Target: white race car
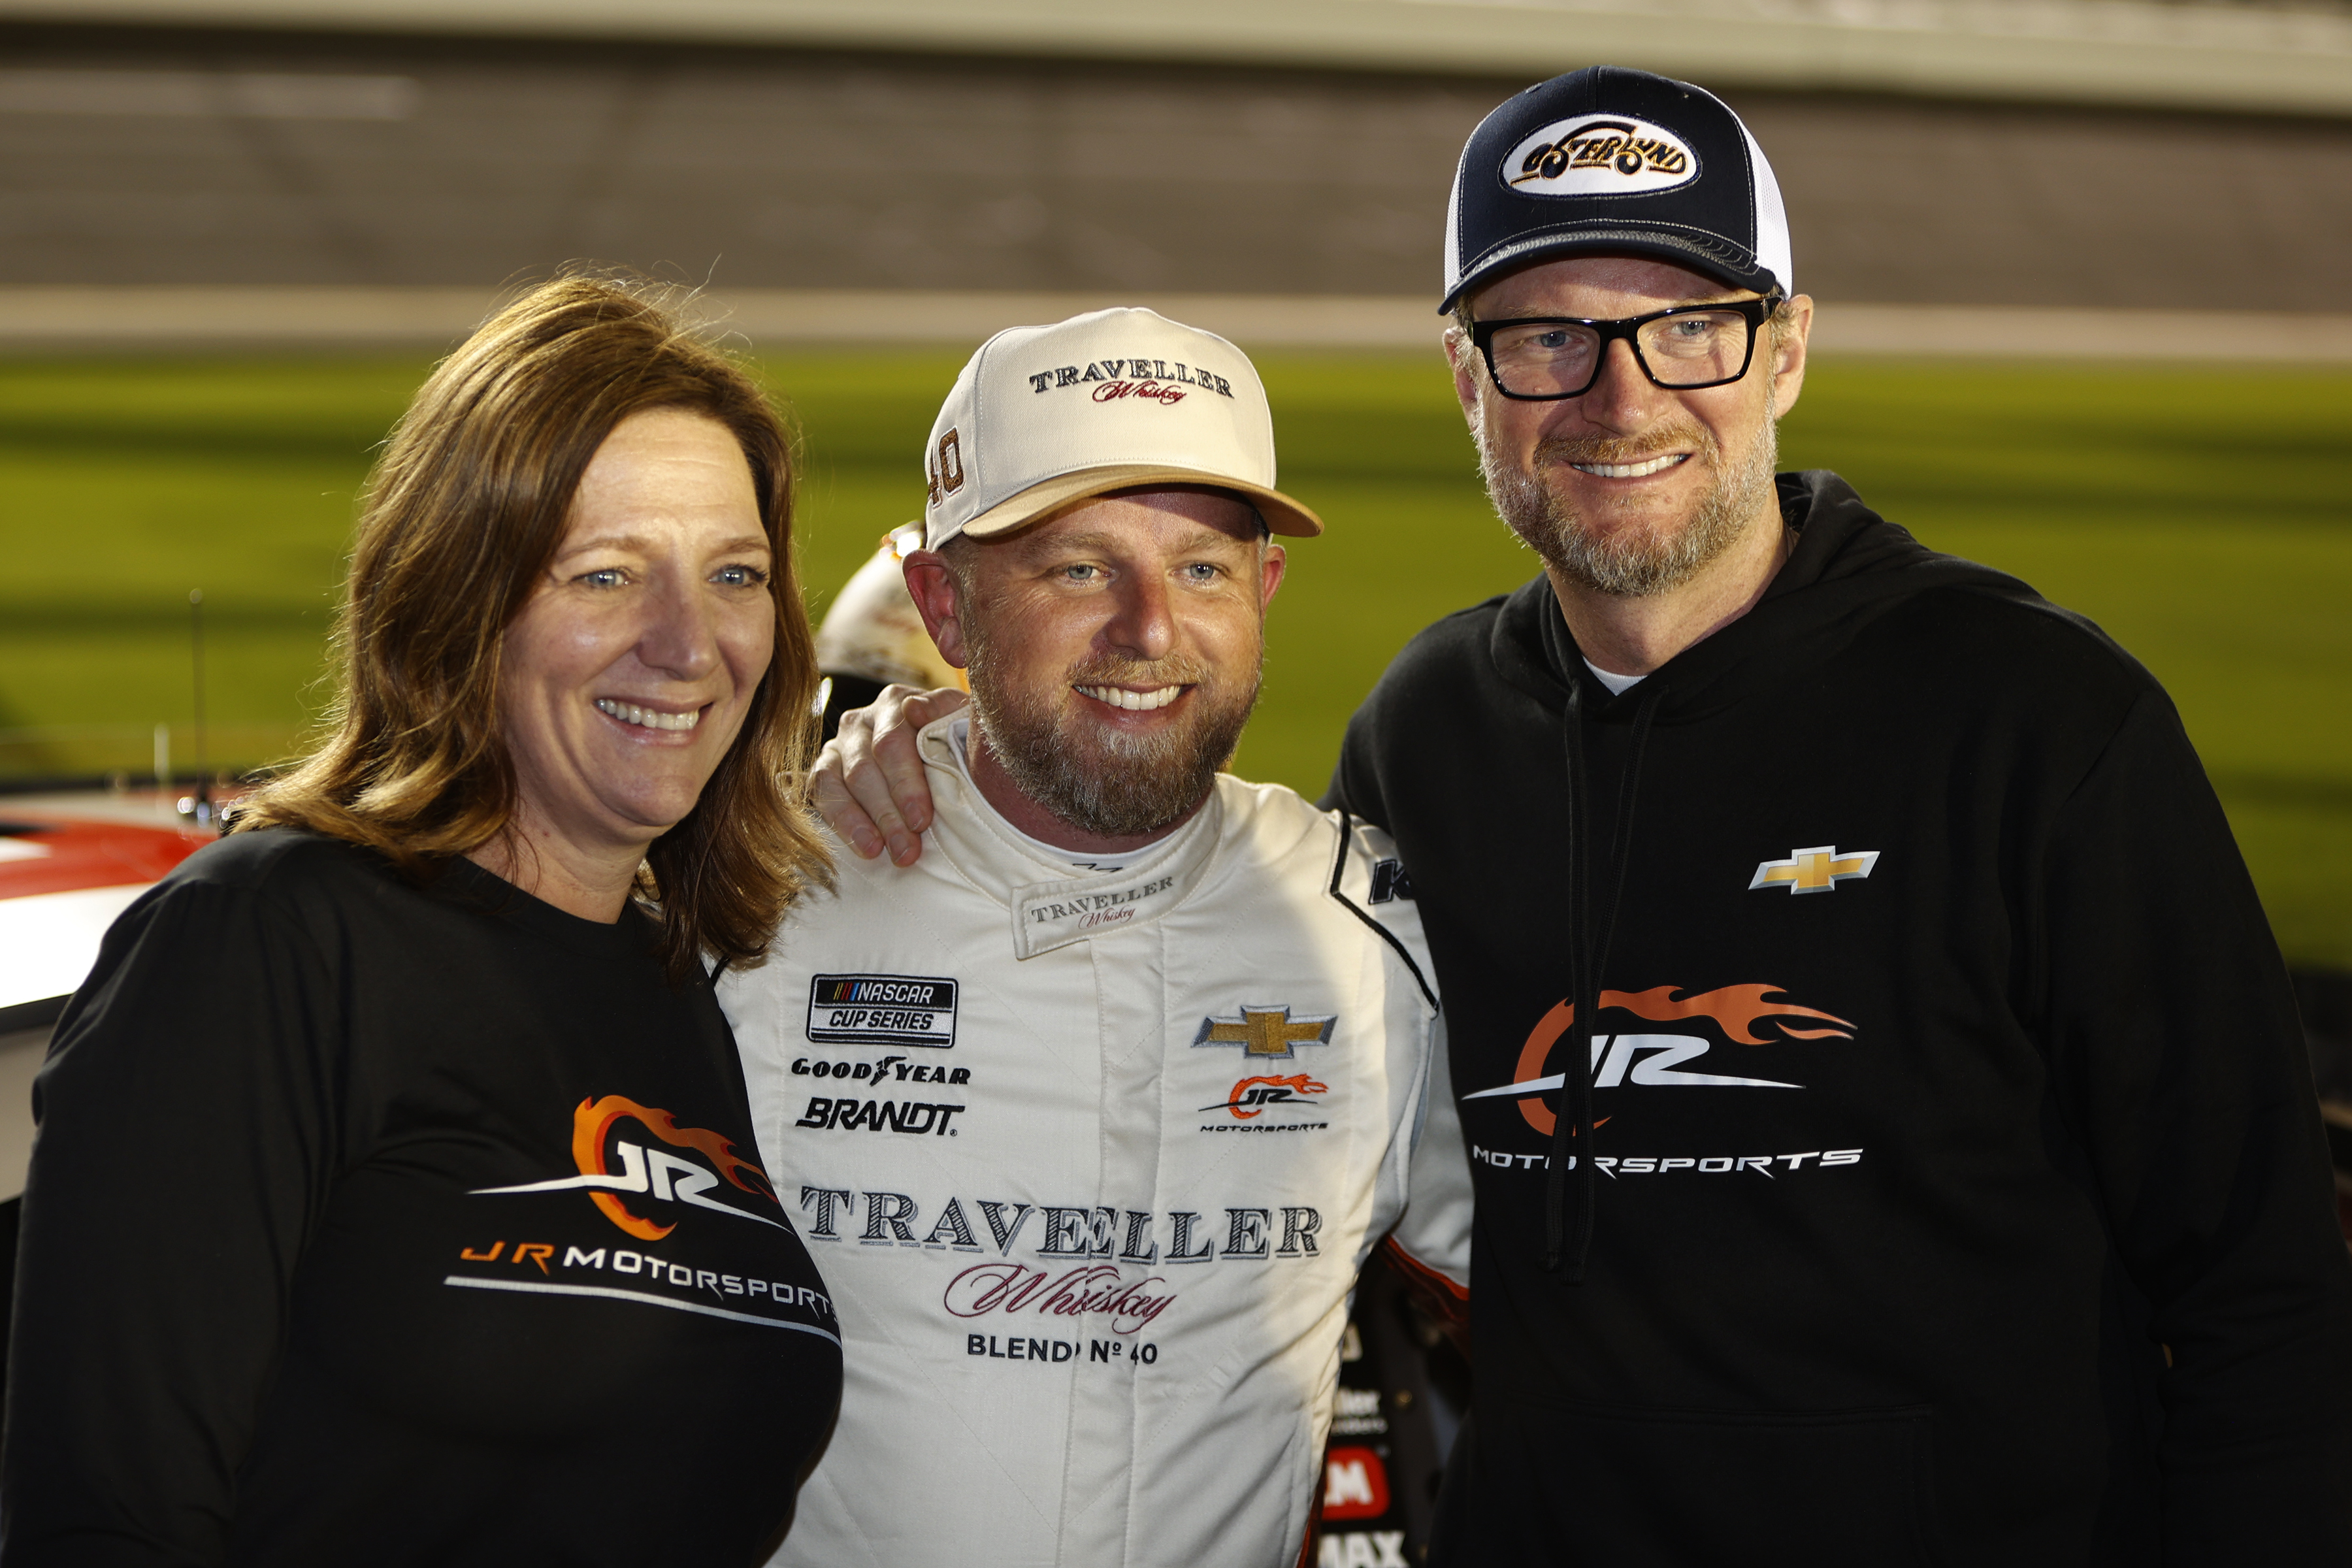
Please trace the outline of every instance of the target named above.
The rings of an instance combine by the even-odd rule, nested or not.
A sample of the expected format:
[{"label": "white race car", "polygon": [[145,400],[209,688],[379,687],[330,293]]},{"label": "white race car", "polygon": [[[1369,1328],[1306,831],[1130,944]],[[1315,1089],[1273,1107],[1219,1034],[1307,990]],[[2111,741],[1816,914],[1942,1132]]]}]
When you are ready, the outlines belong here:
[{"label": "white race car", "polygon": [[0,1199],[12,1204],[22,1190],[33,1134],[30,1092],[51,1029],[70,994],[89,973],[108,926],[137,896],[215,835],[179,814],[174,799],[162,793],[94,793],[0,796]]}]

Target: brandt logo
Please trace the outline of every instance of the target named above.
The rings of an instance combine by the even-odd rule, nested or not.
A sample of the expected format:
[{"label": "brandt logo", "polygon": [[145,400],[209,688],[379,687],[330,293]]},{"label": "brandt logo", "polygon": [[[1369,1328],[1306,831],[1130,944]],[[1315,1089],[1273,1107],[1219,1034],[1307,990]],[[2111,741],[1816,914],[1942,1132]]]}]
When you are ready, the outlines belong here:
[{"label": "brandt logo", "polygon": [[953,1117],[968,1109],[965,1105],[887,1100],[860,1100],[854,1096],[835,1098],[818,1096],[810,1098],[806,1112],[793,1125],[814,1130],[858,1130],[957,1137],[960,1131],[950,1125]]},{"label": "brandt logo", "polygon": [[1662,127],[1636,119],[1589,115],[1552,123],[1521,142],[1506,158],[1499,173],[1505,184],[1518,194],[1543,196],[1577,196],[1645,194],[1675,188],[1696,179],[1701,170],[1696,154],[1678,137]]}]

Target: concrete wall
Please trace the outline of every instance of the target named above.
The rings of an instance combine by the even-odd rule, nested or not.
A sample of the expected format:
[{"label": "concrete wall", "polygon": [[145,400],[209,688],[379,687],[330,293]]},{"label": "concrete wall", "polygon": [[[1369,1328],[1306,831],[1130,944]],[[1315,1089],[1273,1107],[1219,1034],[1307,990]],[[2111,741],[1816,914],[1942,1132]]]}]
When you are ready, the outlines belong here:
[{"label": "concrete wall", "polygon": [[[1075,289],[1394,295],[1433,290],[1445,187],[1463,137],[1518,80],[1064,60],[969,59],[775,49],[415,40],[0,27],[0,284],[488,285],[575,257],[621,262],[733,288]],[[1744,91],[1728,93],[1775,161],[1790,201],[1801,285],[1826,300],[1853,301],[2343,310],[2352,244],[2352,121]]]}]

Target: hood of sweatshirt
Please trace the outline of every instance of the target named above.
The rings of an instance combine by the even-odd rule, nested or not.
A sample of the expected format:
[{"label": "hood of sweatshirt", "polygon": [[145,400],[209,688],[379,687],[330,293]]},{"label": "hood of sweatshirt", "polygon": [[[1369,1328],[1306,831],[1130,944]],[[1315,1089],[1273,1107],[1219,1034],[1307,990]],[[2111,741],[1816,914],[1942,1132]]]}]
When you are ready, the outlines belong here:
[{"label": "hood of sweatshirt", "polygon": [[1797,546],[1761,599],[1748,614],[1675,656],[1643,683],[1614,698],[1587,669],[1547,577],[1538,575],[1509,596],[1494,626],[1490,653],[1501,678],[1555,711],[1565,706],[1570,682],[1579,684],[1581,707],[1597,718],[1611,718],[1633,710],[1653,680],[1665,692],[1655,700],[1655,722],[1672,724],[1698,721],[1759,689],[1779,685],[1832,653],[1875,617],[1919,593],[1960,586],[2011,598],[2063,616],[2024,584],[1990,568],[1929,550],[1905,530],[1872,511],[1845,480],[1824,469],[1779,475],[1776,480],[1783,519],[1798,536]]}]

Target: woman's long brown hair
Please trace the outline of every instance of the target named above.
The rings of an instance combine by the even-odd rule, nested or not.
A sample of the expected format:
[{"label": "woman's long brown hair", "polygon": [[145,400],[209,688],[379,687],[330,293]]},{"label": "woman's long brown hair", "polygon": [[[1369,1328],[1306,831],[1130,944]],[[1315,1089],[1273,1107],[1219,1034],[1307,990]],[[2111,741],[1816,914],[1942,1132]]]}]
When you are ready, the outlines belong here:
[{"label": "woman's long brown hair", "polygon": [[694,337],[656,288],[597,276],[566,276],[534,289],[498,313],[435,371],[397,425],[365,490],[345,601],[331,644],[337,681],[322,739],[310,754],[241,804],[236,828],[294,825],[374,849],[418,880],[506,832],[517,809],[517,776],[502,728],[499,674],[506,634],[560,548],[579,480],[599,446],[624,418],[649,408],[680,409],[710,417],[734,434],[749,464],[773,558],[774,657],[735,740],[688,816],[651,845],[637,889],[659,914],[661,963],[674,982],[690,977],[706,953],[732,963],[758,959],[788,904],[809,887],[830,883],[830,865],[795,795],[815,747],[817,673],[792,552],[793,443],[764,390],[740,365]]}]

